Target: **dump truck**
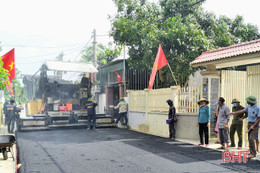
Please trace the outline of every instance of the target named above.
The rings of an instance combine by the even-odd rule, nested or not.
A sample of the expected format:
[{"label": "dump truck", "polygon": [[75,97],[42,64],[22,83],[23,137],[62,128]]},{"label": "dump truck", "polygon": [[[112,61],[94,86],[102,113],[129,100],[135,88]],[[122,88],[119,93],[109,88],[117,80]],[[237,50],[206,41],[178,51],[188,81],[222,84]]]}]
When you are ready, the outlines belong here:
[{"label": "dump truck", "polygon": [[[24,75],[23,81],[27,94],[29,100],[26,105],[26,117],[18,117],[18,130],[22,130],[34,128],[39,128],[43,127],[48,128],[74,126],[86,126],[87,122],[87,112],[85,108],[88,98],[93,97],[92,86],[93,84],[91,78],[92,74],[97,73],[97,69],[90,63],[59,61],[46,61],[34,75]],[[113,125],[113,120],[112,116],[107,116],[104,114],[97,114],[97,127],[102,126],[108,126]],[[64,79],[65,74],[68,78]]]}]

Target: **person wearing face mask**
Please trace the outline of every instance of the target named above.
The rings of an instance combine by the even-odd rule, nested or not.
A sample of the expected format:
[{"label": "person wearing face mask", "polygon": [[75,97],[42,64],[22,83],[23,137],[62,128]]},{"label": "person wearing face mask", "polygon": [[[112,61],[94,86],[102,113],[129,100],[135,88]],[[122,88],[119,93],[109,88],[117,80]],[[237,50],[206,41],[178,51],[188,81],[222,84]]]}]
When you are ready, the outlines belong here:
[{"label": "person wearing face mask", "polygon": [[257,132],[257,126],[259,125],[260,119],[260,108],[257,104],[257,102],[256,97],[252,96],[250,96],[246,98],[246,99],[248,106],[243,110],[241,110],[236,112],[232,112],[229,114],[236,115],[234,114],[239,114],[247,112],[248,114],[248,139],[249,143],[250,155],[247,157],[250,158],[256,157],[255,141],[254,140],[256,136]]},{"label": "person wearing face mask", "polygon": [[198,102],[199,108],[199,113],[197,127],[199,127],[200,142],[199,146],[205,145],[204,144],[203,137],[203,133],[205,136],[205,143],[206,147],[208,147],[209,141],[209,135],[208,135],[210,119],[210,108],[207,106],[209,102],[204,98],[203,98]]},{"label": "person wearing face mask", "polygon": [[[232,123],[230,129],[230,135],[231,145],[228,147],[235,147],[234,136],[234,135],[236,131],[239,139],[238,144],[238,148],[236,149],[241,149],[242,147],[242,135],[243,123],[243,119],[247,118],[247,113],[243,113],[239,114],[234,114],[233,117]],[[233,105],[232,112],[236,112],[242,110],[244,110],[244,107],[240,105],[240,101],[237,99],[233,99],[232,102]]]}]

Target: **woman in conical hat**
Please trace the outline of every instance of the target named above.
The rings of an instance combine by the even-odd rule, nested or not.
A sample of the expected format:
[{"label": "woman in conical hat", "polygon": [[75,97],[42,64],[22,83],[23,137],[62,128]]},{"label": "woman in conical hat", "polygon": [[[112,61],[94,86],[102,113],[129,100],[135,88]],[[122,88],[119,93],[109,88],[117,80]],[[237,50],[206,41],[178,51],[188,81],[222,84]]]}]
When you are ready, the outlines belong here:
[{"label": "woman in conical hat", "polygon": [[199,109],[199,113],[197,126],[199,127],[200,143],[199,145],[201,146],[204,145],[203,135],[205,135],[205,143],[206,147],[208,147],[209,141],[209,137],[208,133],[209,129],[210,115],[210,110],[208,106],[209,102],[207,99],[203,98],[198,102],[197,102],[200,107]]}]

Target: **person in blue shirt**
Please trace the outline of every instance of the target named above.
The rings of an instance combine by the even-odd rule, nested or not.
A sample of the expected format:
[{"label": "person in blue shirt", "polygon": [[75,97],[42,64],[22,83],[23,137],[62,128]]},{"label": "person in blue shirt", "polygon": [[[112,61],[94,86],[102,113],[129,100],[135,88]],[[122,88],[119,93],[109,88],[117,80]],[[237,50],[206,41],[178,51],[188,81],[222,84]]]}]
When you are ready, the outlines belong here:
[{"label": "person in blue shirt", "polygon": [[199,107],[200,105],[199,112],[198,121],[197,125],[199,128],[200,142],[199,146],[204,145],[203,137],[203,133],[205,136],[205,141],[206,147],[208,147],[209,141],[209,135],[208,135],[210,119],[210,108],[207,106],[209,102],[204,98],[202,98],[198,103]]},{"label": "person in blue shirt", "polygon": [[256,157],[255,141],[254,140],[256,136],[258,127],[260,120],[260,108],[257,104],[257,102],[256,97],[252,96],[250,96],[246,98],[246,99],[248,106],[243,110],[242,110],[235,112],[233,112],[229,113],[233,115],[235,114],[248,113],[248,139],[249,143],[250,155],[247,157],[250,158]]}]

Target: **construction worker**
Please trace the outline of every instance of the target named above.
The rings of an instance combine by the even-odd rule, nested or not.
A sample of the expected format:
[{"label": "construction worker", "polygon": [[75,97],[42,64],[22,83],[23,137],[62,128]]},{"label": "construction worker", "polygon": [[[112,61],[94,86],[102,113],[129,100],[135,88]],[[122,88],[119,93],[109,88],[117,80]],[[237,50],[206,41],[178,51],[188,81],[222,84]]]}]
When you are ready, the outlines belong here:
[{"label": "construction worker", "polygon": [[119,113],[117,119],[115,123],[118,124],[118,123],[122,116],[123,118],[124,116],[125,122],[126,123],[122,124],[127,126],[128,122],[127,113],[128,109],[128,105],[125,101],[123,97],[122,98],[121,96],[120,101],[116,107],[112,106],[109,107],[116,109],[119,109]]},{"label": "construction worker", "polygon": [[14,105],[15,101],[14,100],[10,100],[10,104],[6,105],[6,113],[5,118],[7,119],[8,131],[9,133],[13,133],[14,131],[14,126],[15,122],[16,114],[18,114],[19,111],[20,113],[20,109],[18,108]]},{"label": "construction worker", "polygon": [[88,123],[87,130],[90,130],[91,126],[91,122],[93,119],[93,125],[92,123],[93,129],[94,131],[96,127],[96,111],[95,109],[97,105],[98,107],[98,104],[93,102],[93,99],[91,98],[90,97],[87,101],[86,110],[87,108],[88,116]]},{"label": "construction worker", "polygon": [[[228,147],[235,147],[234,136],[234,135],[236,131],[239,139],[238,144],[238,148],[236,149],[241,149],[242,147],[242,137],[243,121],[246,117],[247,119],[247,113],[243,113],[239,114],[234,114],[233,117],[232,123],[230,129],[230,135],[231,145]],[[242,110],[244,110],[244,107],[240,105],[240,101],[237,99],[233,99],[232,102],[233,106],[232,108],[232,112],[236,112]]]}]

